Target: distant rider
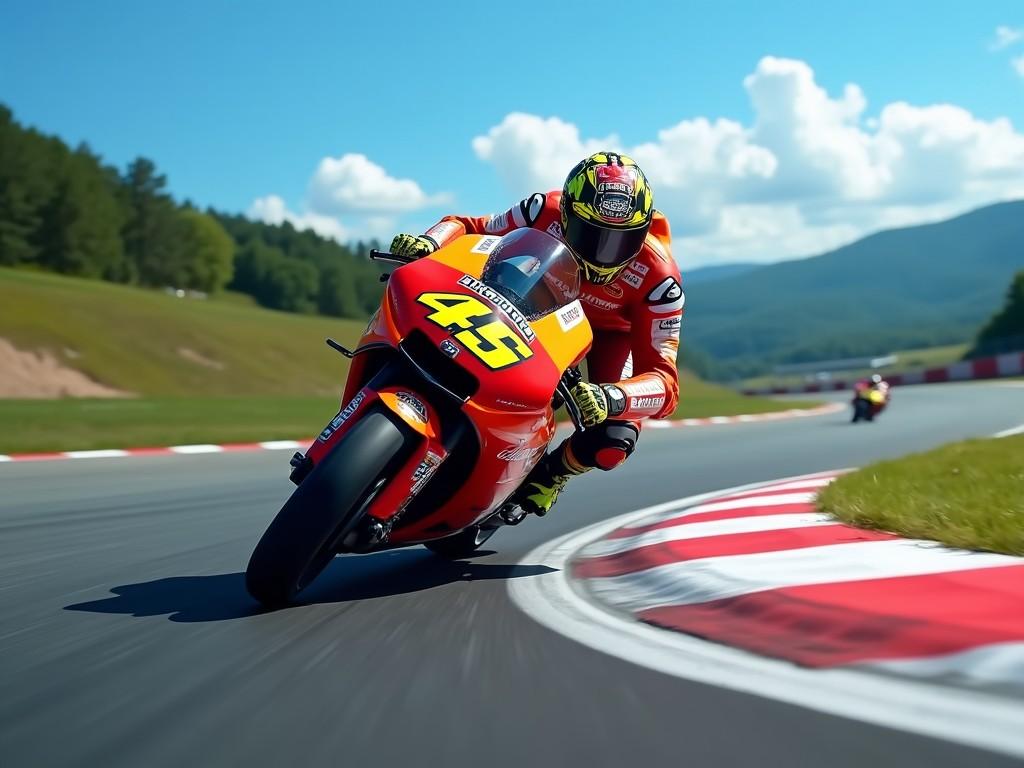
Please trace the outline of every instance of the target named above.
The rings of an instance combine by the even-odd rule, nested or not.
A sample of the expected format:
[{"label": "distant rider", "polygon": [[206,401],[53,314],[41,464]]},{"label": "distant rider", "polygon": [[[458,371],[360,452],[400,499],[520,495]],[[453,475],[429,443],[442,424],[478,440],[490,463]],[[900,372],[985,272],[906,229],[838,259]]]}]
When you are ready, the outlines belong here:
[{"label": "distant rider", "polygon": [[595,336],[587,361],[589,380],[597,383],[580,382],[571,393],[588,429],[573,434],[535,466],[513,498],[527,513],[547,514],[570,477],[597,468],[611,471],[633,453],[644,418],[665,418],[675,410],[678,397],[677,350],[684,300],[679,269],[670,252],[670,226],[663,214],[653,208],[653,193],[643,172],[630,157],[611,152],[600,152],[581,161],[569,173],[561,191],[533,194],[501,214],[480,217],[446,216],[422,235],[398,234],[391,244],[391,252],[406,256],[426,256],[464,234],[503,235],[522,227],[541,229],[559,238],[571,248],[583,276],[580,299]]}]

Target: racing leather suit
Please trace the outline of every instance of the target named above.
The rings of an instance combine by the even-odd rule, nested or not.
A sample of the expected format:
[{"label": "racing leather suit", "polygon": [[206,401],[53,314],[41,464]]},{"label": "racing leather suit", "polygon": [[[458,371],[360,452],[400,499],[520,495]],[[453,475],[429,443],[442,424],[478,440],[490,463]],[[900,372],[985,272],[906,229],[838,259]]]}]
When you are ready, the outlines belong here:
[{"label": "racing leather suit", "polygon": [[[599,426],[576,434],[570,439],[567,460],[582,470],[592,467],[608,470],[623,462],[634,449],[643,418],[664,418],[674,412],[678,398],[677,352],[684,300],[679,269],[670,252],[670,226],[662,213],[655,211],[649,233],[640,252],[611,284],[597,285],[583,281],[579,298],[594,332],[593,346],[586,359],[590,381],[618,386],[625,395],[625,410]],[[503,235],[522,227],[541,229],[561,239],[560,191],[533,194],[501,214],[480,217],[447,216],[423,234],[440,248],[463,234],[484,234]]]}]

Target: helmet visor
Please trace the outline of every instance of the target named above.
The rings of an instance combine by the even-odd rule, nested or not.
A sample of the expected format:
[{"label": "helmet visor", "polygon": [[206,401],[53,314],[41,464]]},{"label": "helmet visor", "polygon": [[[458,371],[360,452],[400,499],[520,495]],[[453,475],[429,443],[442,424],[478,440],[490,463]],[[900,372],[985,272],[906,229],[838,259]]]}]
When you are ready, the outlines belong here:
[{"label": "helmet visor", "polygon": [[622,266],[637,255],[643,246],[649,226],[618,230],[599,227],[585,221],[574,215],[566,216],[567,221],[562,237],[580,259],[594,266],[607,269]]}]

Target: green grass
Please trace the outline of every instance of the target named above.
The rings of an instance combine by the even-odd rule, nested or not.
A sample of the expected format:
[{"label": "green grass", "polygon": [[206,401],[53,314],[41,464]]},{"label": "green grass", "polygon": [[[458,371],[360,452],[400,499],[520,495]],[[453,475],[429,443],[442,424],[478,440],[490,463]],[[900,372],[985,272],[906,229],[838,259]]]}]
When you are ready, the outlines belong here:
[{"label": "green grass", "polygon": [[[365,323],[317,316],[305,316],[255,308],[231,294],[224,300],[181,299],[161,293],[102,282],[20,270],[0,269],[0,335],[22,349],[47,348],[60,360],[106,385],[144,396],[232,396],[333,394],[347,373],[347,361],[324,345],[326,335],[348,343],[357,339]],[[194,352],[217,367],[187,359],[179,350]]]},{"label": "green grass", "polygon": [[338,410],[338,397],[294,397],[81,399],[45,400],[0,400],[0,453],[9,453],[161,446],[180,444],[250,442],[278,439],[303,439],[315,436]]},{"label": "green grass", "polygon": [[[336,410],[337,399],[349,367],[345,359],[322,344],[328,334],[349,345],[359,337],[364,323],[264,310],[233,293],[205,300],[175,298],[160,292],[36,272],[0,268],[0,335],[22,349],[47,348],[66,365],[82,371],[103,384],[139,395],[123,399],[0,400],[0,453],[164,445],[201,442],[238,442],[309,437],[317,433]],[[676,418],[758,413],[815,404],[747,397],[684,373]]]},{"label": "green grass", "polygon": [[754,414],[799,408],[810,408],[822,403],[811,401],[781,400],[763,397],[744,396],[731,389],[704,381],[684,372],[680,382],[680,397],[679,404],[673,416],[675,418],[698,418],[723,415]]},{"label": "green grass", "polygon": [[1024,434],[1001,439],[973,440],[951,444],[928,452],[874,464],[835,480],[818,498],[818,508],[856,526],[894,532],[908,537],[937,540],[953,546],[1024,555]]},{"label": "green grass", "polygon": [[[837,380],[851,380],[867,377],[874,373],[880,373],[885,376],[923,369],[947,366],[961,360],[971,345],[965,344],[952,345],[904,350],[899,350],[892,353],[899,359],[892,367],[880,369],[864,369],[835,372],[833,378]],[[743,387],[756,389],[762,387],[785,386],[797,386],[808,383],[806,377],[798,375],[776,376],[770,374],[743,380]]]}]

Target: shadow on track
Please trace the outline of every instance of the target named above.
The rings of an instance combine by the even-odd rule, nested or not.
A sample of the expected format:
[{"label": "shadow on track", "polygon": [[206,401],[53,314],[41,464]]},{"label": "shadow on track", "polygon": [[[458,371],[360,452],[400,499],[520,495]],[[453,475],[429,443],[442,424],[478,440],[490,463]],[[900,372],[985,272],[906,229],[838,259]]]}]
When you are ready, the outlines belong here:
[{"label": "shadow on track", "polygon": [[[478,563],[465,560],[448,561],[421,549],[410,549],[359,556],[338,557],[302,595],[296,605],[343,603],[404,595],[457,582],[517,578],[551,572],[549,567]],[[234,620],[266,612],[246,593],[243,572],[200,576],[183,576],[112,587],[113,597],[65,606],[64,610],[149,617],[167,614],[170,621],[190,623]],[[494,552],[480,551],[475,556],[489,555]]]}]

